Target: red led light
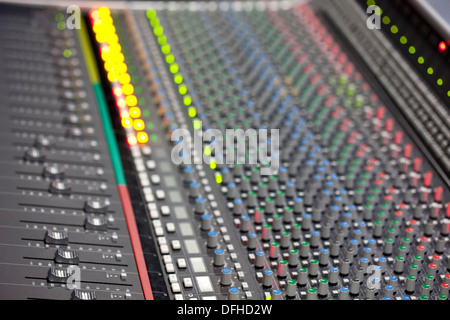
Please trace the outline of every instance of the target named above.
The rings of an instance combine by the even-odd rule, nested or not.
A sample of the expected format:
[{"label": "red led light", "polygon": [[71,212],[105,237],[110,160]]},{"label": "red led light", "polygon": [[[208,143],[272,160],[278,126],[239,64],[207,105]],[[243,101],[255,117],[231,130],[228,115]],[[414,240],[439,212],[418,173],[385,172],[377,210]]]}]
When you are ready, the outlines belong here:
[{"label": "red led light", "polygon": [[447,44],[443,41],[442,40],[439,44],[439,49],[442,53],[443,52],[447,50]]}]

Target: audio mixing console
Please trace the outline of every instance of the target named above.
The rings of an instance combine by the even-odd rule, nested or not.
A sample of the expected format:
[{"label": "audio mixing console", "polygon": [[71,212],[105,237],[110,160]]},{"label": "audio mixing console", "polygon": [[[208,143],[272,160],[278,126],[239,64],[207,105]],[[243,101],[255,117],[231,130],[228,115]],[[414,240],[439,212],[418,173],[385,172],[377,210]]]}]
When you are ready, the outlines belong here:
[{"label": "audio mixing console", "polygon": [[450,281],[450,69],[449,28],[432,20],[418,1],[357,0],[316,0],[312,1],[122,2],[84,2],[0,3],[0,11],[0,239],[0,299],[163,300],[448,300]]}]

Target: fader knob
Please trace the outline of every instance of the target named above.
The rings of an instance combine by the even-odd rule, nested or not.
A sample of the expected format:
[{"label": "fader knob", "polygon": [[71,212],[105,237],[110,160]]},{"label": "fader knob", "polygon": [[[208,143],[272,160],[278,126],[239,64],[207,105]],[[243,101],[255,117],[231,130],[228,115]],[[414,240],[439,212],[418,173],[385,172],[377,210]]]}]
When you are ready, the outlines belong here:
[{"label": "fader knob", "polygon": [[67,245],[69,241],[68,236],[66,231],[47,230],[45,237],[45,242],[48,244],[63,245]]},{"label": "fader knob", "polygon": [[49,192],[55,194],[70,195],[71,193],[71,182],[69,181],[52,181],[50,184],[49,188]]},{"label": "fader knob", "polygon": [[67,268],[63,268],[51,267],[49,270],[48,274],[48,278],[47,278],[49,282],[58,283],[66,283],[68,279],[71,275],[67,270]]},{"label": "fader knob", "polygon": [[88,201],[87,199],[84,205],[84,211],[87,213],[94,213],[105,214],[109,205],[109,202],[105,200],[93,200],[89,199]]},{"label": "fader knob", "polygon": [[85,222],[85,226],[86,230],[88,230],[107,231],[108,227],[108,221],[105,217],[101,216],[88,216]]},{"label": "fader knob", "polygon": [[71,264],[75,264],[75,265],[79,263],[79,255],[77,251],[68,249],[58,249],[55,254],[55,262],[60,263]]},{"label": "fader knob", "polygon": [[75,289],[72,294],[72,300],[96,300],[96,293],[95,291],[85,290]]}]

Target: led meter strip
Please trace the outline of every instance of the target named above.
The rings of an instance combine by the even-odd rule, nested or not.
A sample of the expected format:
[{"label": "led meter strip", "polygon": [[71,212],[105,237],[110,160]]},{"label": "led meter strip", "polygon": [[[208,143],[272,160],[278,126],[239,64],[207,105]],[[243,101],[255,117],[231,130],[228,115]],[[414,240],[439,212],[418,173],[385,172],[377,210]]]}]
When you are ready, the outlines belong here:
[{"label": "led meter strip", "polygon": [[[126,184],[126,181],[118,148],[108,111],[106,100],[102,88],[95,60],[86,27],[82,20],[82,25],[78,32],[82,50],[85,59],[90,80],[97,102],[110,155],[118,189],[122,204],[139,275],[145,299],[149,300],[153,300],[153,295],[136,223],[134,213]],[[132,123],[140,117],[140,110],[133,109],[137,103],[133,98],[132,89],[125,80],[127,66],[123,63],[118,63],[123,55],[121,56],[120,48],[113,24],[109,9],[105,8],[91,11],[90,15],[94,32],[96,35],[96,40],[105,40],[100,42],[101,53],[106,65],[110,58],[116,58],[113,70],[121,70],[114,75],[108,74],[108,79],[113,79],[113,94],[115,95],[118,108],[122,110],[124,118],[128,118]],[[135,144],[146,141],[147,133],[138,132],[128,132],[128,144]],[[129,114],[125,117],[125,111]]]}]

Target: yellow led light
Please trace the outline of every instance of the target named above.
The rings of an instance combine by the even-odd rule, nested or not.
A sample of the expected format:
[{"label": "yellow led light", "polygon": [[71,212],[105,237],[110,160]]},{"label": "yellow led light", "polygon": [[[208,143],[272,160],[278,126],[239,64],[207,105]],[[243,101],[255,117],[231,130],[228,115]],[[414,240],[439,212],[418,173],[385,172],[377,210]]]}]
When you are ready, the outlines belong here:
[{"label": "yellow led light", "polygon": [[219,174],[215,176],[216,183],[221,184],[223,179],[221,174]]},{"label": "yellow led light", "polygon": [[138,133],[137,137],[137,141],[140,143],[147,143],[148,141],[148,137],[147,133],[143,132],[139,132],[141,133]]},{"label": "yellow led light", "polygon": [[137,104],[137,100],[136,96],[132,95],[127,95],[125,99],[126,103],[129,107],[135,107]]},{"label": "yellow led light", "polygon": [[119,80],[119,81],[122,85],[127,84],[131,81],[131,78],[128,73],[125,73],[121,74],[118,80]]},{"label": "yellow led light", "polygon": [[125,128],[127,128],[131,126],[133,122],[131,118],[123,118],[121,121],[122,126]]},{"label": "yellow led light", "polygon": [[205,146],[204,149],[204,154],[208,156],[211,155],[211,151],[212,152],[210,147],[209,146]]},{"label": "yellow led light", "polygon": [[[215,168],[216,170],[217,165],[215,159],[211,159],[210,162],[210,168],[214,170]],[[216,178],[217,180],[217,175]]]},{"label": "yellow led light", "polygon": [[145,124],[143,120],[139,119],[135,119],[133,122],[133,128],[137,131],[143,130],[145,128]]},{"label": "yellow led light", "polygon": [[118,80],[118,76],[116,72],[112,71],[109,71],[107,75],[108,81],[112,82],[116,82]]},{"label": "yellow led light", "polygon": [[128,69],[127,70],[127,65],[124,63],[119,63],[116,68],[116,72],[121,75],[119,77],[119,82],[122,75],[126,73]]},{"label": "yellow led light", "polygon": [[139,118],[141,115],[141,111],[139,107],[133,107],[129,109],[129,113],[132,118]]},{"label": "yellow led light", "polygon": [[111,12],[110,12],[109,8],[105,7],[102,7],[98,9],[98,16],[102,19],[106,18],[106,17],[110,16]]},{"label": "yellow led light", "polygon": [[134,93],[134,88],[132,84],[125,84],[122,86],[122,90],[123,94],[128,95],[130,95]]}]

